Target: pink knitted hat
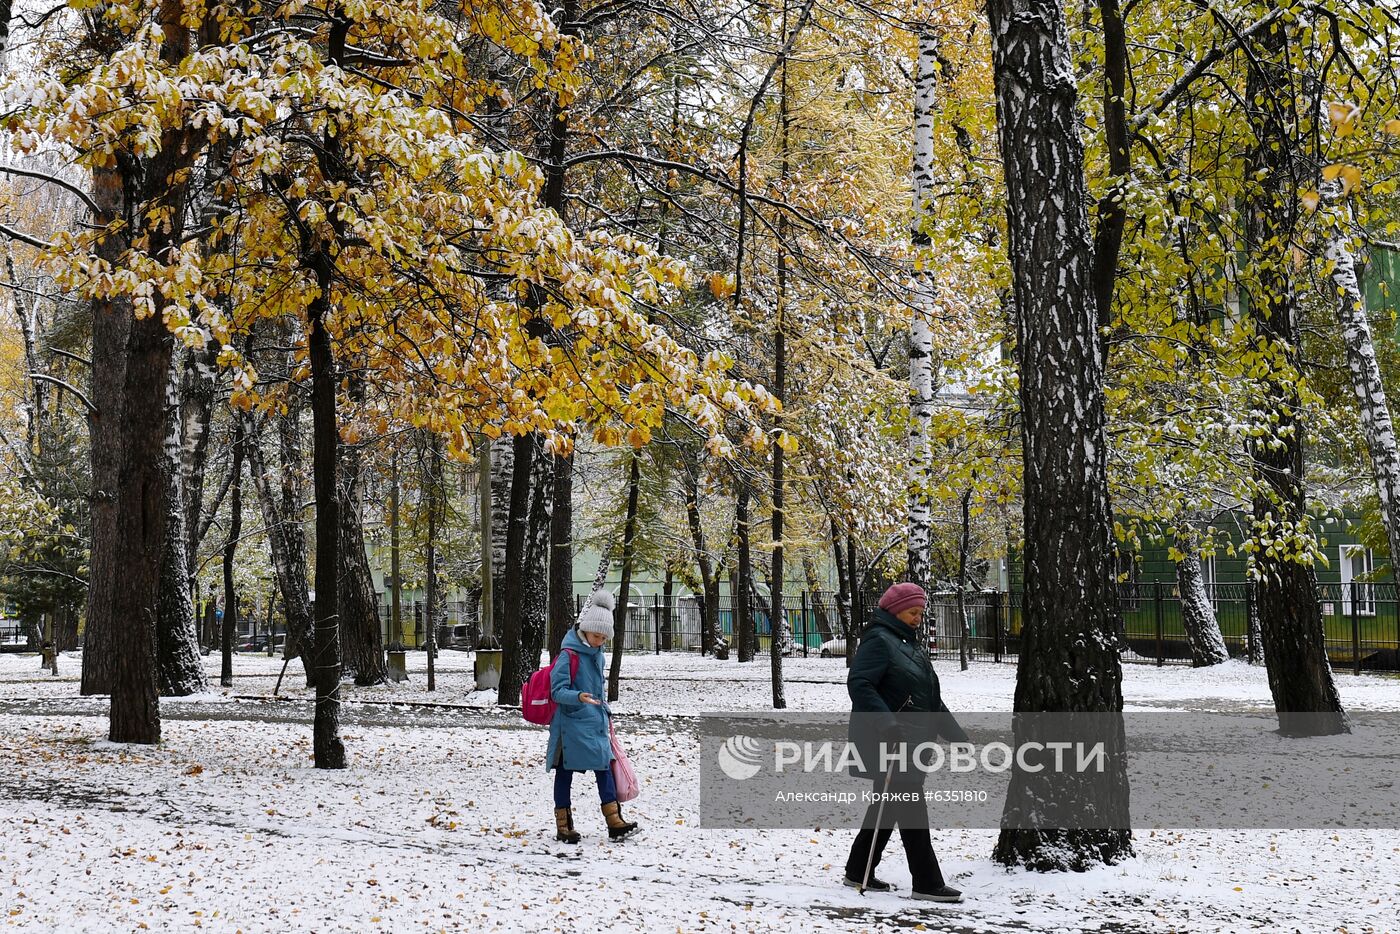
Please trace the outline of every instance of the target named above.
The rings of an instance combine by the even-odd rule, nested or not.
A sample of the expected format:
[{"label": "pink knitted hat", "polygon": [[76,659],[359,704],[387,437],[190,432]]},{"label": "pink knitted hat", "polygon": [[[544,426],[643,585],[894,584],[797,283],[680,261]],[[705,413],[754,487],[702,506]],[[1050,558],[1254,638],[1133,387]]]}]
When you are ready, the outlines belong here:
[{"label": "pink knitted hat", "polygon": [[879,600],[879,607],[892,615],[897,616],[900,612],[916,606],[926,606],[927,598],[925,591],[915,583],[903,582],[895,584],[888,588]]}]

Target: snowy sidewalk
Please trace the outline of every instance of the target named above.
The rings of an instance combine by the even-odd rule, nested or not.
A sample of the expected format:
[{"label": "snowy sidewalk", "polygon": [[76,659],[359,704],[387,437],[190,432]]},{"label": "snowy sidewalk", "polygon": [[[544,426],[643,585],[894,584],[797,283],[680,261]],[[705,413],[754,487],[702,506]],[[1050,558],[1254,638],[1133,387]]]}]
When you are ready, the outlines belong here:
[{"label": "snowy sidewalk", "polygon": [[[994,831],[935,831],[935,844],[949,881],[969,894],[964,905],[920,907],[897,894],[861,896],[838,885],[850,831],[722,831],[697,828],[697,746],[684,717],[711,709],[763,709],[768,703],[767,667],[682,656],[627,656],[620,713],[627,714],[627,744],[645,784],[642,797],[624,809],[647,829],[642,839],[608,845],[595,803],[578,787],[576,814],[585,843],[575,850],[554,844],[548,779],[541,766],[545,734],[500,711],[346,703],[345,736],[352,768],[331,774],[310,769],[306,693],[293,702],[236,701],[217,694],[165,703],[164,743],[152,750],[105,743],[105,701],[76,698],[77,659],[65,657],[63,679],[38,674],[33,656],[0,658],[0,916],[9,927],[36,930],[237,930],[766,931],[1018,931],[1395,930],[1400,885],[1400,831],[1190,831],[1137,835],[1135,861],[1069,877],[1006,872],[988,860]],[[1234,664],[1212,671],[1126,667],[1125,692],[1131,707],[1191,709],[1267,708],[1264,671]],[[955,710],[1009,709],[1013,666],[980,665],[965,673],[939,663],[945,694]],[[839,660],[789,660],[789,702],[796,709],[843,709],[845,668]],[[468,656],[440,667],[440,691],[428,696],[419,671],[410,687],[348,690],[352,700],[440,701],[485,709],[488,697],[470,692]],[[1400,709],[1400,679],[1337,675],[1344,700],[1356,709]],[[236,693],[270,693],[277,669],[262,657],[239,656]],[[907,893],[909,881],[896,841],[881,872]]]}]

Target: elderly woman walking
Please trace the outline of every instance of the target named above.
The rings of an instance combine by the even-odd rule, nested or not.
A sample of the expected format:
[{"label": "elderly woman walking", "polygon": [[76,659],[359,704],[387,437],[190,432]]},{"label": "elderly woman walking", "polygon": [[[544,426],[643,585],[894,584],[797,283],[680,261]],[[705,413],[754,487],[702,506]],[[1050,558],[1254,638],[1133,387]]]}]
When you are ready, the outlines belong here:
[{"label": "elderly woman walking", "polygon": [[602,590],[595,592],[575,627],[566,634],[550,675],[550,694],[558,707],[550,724],[545,768],[555,770],[554,788],[556,840],[576,845],[582,837],[574,830],[571,800],[574,772],[593,771],[610,840],[621,840],[638,830],[638,824],[623,819],[611,768],[613,757],[610,734],[610,711],[603,698],[605,661],[602,646],[614,634],[612,593]]},{"label": "elderly woman walking", "polygon": [[[923,589],[912,583],[898,583],[886,590],[863,633],[848,674],[848,692],[852,702],[852,736],[864,762],[882,762],[870,744],[882,741],[887,747],[904,739],[901,728],[912,720],[926,727],[919,732],[933,733],[952,742],[967,742],[968,737],[947,710],[921,631],[927,598]],[[916,770],[901,770],[892,762],[885,772],[862,769],[859,774],[872,779],[876,795],[886,795],[886,804],[871,803],[846,862],[844,885],[887,892],[893,887],[873,875],[894,827],[898,826],[911,873],[913,898],[941,902],[961,902],[962,892],[946,885],[931,843],[927,808],[922,796],[924,774]],[[910,713],[926,715],[918,718],[904,718]]]}]

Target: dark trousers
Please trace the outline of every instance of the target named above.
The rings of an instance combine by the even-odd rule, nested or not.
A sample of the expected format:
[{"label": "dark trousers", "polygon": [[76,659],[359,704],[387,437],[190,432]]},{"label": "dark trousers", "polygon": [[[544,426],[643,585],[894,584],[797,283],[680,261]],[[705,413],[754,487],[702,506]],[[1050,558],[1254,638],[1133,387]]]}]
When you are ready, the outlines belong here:
[{"label": "dark trousers", "polygon": [[[575,772],[558,767],[555,772],[554,790],[555,806],[559,808],[571,807],[571,788]],[[594,772],[598,788],[600,803],[606,804],[617,800],[615,784],[610,768]]]},{"label": "dark trousers", "polygon": [[[859,881],[863,880],[873,847],[874,855],[871,864],[871,876],[879,864],[885,847],[895,827],[899,829],[915,890],[928,892],[943,886],[944,880],[931,842],[927,807],[921,796],[916,801],[903,801],[897,797],[885,802],[882,816],[878,798],[869,805],[861,829],[856,837],[846,863],[846,877]],[[922,796],[922,785],[898,784],[891,782],[888,789],[889,794],[899,796],[914,793]],[[873,789],[877,796],[885,791],[884,776],[874,779]]]}]

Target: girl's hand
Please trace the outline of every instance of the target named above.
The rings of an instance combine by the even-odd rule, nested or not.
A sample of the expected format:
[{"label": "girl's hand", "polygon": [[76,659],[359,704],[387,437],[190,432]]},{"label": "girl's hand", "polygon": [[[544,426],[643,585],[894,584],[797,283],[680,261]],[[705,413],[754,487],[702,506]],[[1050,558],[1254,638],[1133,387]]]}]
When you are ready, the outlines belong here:
[{"label": "girl's hand", "polygon": [[586,692],[581,692],[579,695],[579,701],[584,704],[599,705],[600,701],[596,699]]}]

